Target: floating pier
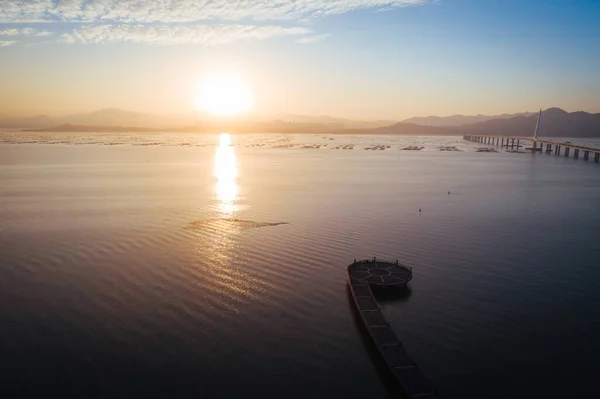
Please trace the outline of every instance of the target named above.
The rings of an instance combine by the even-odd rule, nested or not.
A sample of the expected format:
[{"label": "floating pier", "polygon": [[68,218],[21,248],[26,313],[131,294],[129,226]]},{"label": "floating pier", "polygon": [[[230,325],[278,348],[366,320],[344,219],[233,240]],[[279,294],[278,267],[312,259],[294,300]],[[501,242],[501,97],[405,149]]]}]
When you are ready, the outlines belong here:
[{"label": "floating pier", "polygon": [[370,284],[383,287],[390,286],[404,286],[412,279],[412,269],[396,262],[385,261],[374,259],[354,261],[348,268],[348,282],[353,299],[366,329],[390,371],[407,396],[412,399],[437,397],[437,392],[410,357],[384,317],[372,293]]}]

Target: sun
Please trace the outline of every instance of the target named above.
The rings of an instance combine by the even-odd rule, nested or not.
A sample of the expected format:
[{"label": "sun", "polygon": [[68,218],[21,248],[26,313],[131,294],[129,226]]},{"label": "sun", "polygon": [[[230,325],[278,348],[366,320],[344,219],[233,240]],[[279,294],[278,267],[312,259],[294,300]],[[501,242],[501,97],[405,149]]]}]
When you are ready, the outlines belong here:
[{"label": "sun", "polygon": [[195,100],[195,107],[200,110],[204,110],[219,116],[230,116],[247,112],[252,107],[254,100],[251,89],[237,76],[227,75],[215,75],[205,78],[199,85]]}]

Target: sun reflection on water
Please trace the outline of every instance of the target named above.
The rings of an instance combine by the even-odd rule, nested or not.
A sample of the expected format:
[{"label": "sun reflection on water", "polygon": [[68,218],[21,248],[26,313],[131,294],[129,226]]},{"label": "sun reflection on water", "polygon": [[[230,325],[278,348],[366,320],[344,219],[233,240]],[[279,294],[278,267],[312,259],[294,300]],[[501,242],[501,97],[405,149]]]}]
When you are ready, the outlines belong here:
[{"label": "sun reflection on water", "polygon": [[237,160],[234,149],[231,145],[231,138],[229,134],[225,133],[221,133],[219,137],[219,146],[216,151],[214,170],[214,175],[216,179],[215,188],[215,194],[218,201],[218,209],[222,217],[232,217],[234,213],[238,211],[239,207],[236,203],[238,199],[239,187],[236,180],[238,176]]},{"label": "sun reflection on water", "polygon": [[198,279],[198,284],[206,295],[203,300],[219,311],[240,313],[248,302],[260,298],[265,289],[263,281],[247,272],[237,261],[239,234],[246,225],[236,218],[239,208],[238,163],[230,134],[221,133],[219,137],[219,143],[215,153],[213,174],[215,179],[214,190],[214,197],[217,202],[216,208],[219,213],[217,217],[192,223],[193,231],[197,231],[199,239],[196,244],[196,249],[198,260],[198,267],[192,270],[193,276]]}]

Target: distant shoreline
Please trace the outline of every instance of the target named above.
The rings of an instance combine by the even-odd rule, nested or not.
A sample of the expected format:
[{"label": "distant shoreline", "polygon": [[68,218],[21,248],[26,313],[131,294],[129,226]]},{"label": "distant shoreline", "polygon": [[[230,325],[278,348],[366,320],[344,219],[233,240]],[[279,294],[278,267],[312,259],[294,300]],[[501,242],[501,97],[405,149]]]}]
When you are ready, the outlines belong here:
[{"label": "distant shoreline", "polygon": [[394,135],[417,136],[462,136],[461,132],[454,131],[442,132],[444,131],[428,132],[386,132],[379,129],[351,129],[319,130],[315,131],[295,129],[281,130],[269,129],[243,130],[232,128],[211,128],[204,130],[200,130],[200,128],[171,128],[157,129],[137,127],[107,126],[69,125],[63,125],[49,128],[37,128],[15,129],[24,132],[42,132],[65,133],[183,133],[206,134],[218,134],[224,132],[235,134],[303,134],[326,135]]},{"label": "distant shoreline", "polygon": [[[237,134],[306,134],[339,135],[383,135],[440,136],[481,135],[531,137],[537,125],[537,116],[526,113],[511,115],[501,115],[497,117],[481,116],[466,117],[462,116],[414,118],[399,122],[379,121],[390,125],[375,125],[372,121],[368,126],[361,122],[355,122],[324,117],[320,119],[291,121],[285,119],[263,120],[236,119],[226,120],[199,120],[180,123],[173,120],[161,120],[140,114],[108,109],[91,114],[56,120],[46,117],[10,121],[10,127],[7,121],[0,118],[0,126],[32,132],[99,133],[103,132],[124,133],[144,133],[161,132],[211,134],[226,132]],[[591,114],[583,112],[570,113],[558,108],[551,108],[542,112],[540,127],[540,137],[600,138],[600,114]],[[487,120],[474,122],[483,118]]]},{"label": "distant shoreline", "polygon": [[[237,131],[229,129],[221,129],[206,131],[201,131],[189,129],[156,129],[132,127],[79,126],[79,129],[44,128],[34,129],[0,129],[0,134],[2,130],[11,131],[16,131],[32,133],[136,133],[182,133],[206,135],[225,133],[234,134],[265,134],[286,135],[290,134],[309,135],[321,135],[376,136],[380,135],[385,136],[416,136],[439,137],[459,137],[467,134],[476,135],[478,134],[456,132],[456,131],[445,133],[421,133],[409,132],[403,133],[378,131],[377,132],[357,130],[309,132],[303,131]],[[581,139],[595,139],[600,138],[600,136],[549,136],[554,137]],[[506,134],[507,137],[511,137],[511,134]]]}]

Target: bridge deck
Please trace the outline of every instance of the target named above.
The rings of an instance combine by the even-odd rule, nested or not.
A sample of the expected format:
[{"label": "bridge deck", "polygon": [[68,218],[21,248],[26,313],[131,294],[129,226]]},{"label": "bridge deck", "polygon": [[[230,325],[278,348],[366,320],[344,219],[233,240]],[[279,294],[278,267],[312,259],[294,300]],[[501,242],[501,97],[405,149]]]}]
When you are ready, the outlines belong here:
[{"label": "bridge deck", "polygon": [[486,138],[505,139],[509,140],[522,141],[531,141],[532,143],[549,144],[553,146],[559,146],[563,148],[577,149],[581,151],[588,151],[592,153],[600,153],[600,148],[596,148],[583,146],[561,142],[549,141],[537,139],[530,137],[511,136],[495,135],[465,135],[462,137],[469,138],[477,137]]}]

